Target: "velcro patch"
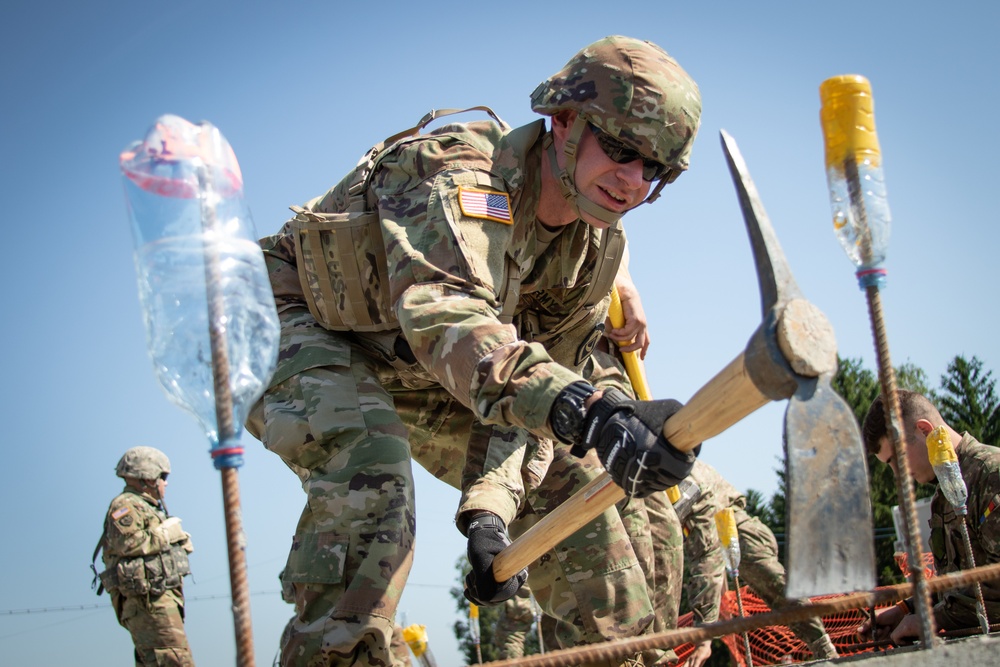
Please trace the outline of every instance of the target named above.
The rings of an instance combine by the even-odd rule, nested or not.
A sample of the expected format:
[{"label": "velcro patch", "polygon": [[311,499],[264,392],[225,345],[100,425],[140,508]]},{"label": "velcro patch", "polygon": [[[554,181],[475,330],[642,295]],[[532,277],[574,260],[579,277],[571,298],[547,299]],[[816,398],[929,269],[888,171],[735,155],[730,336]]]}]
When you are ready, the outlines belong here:
[{"label": "velcro patch", "polygon": [[509,195],[503,192],[473,189],[459,186],[459,202],[462,213],[468,217],[491,220],[508,224],[512,224]]},{"label": "velcro patch", "polygon": [[114,511],[111,516],[114,521],[116,521],[130,512],[130,507],[124,506]]}]

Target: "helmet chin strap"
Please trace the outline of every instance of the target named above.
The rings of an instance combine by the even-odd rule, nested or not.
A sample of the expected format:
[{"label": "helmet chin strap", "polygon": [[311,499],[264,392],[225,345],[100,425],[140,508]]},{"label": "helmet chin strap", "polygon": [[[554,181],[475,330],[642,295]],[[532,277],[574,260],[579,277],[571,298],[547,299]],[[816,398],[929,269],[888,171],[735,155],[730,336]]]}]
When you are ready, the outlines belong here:
[{"label": "helmet chin strap", "polygon": [[[560,169],[557,162],[552,132],[548,133],[544,140],[544,147],[547,151],[552,172],[560,186],[562,195],[582,220],[582,212],[612,226],[619,222],[626,211],[621,213],[605,208],[589,199],[577,190],[575,183],[576,155],[582,136],[588,122],[581,114],[577,114],[564,146],[564,153],[566,157],[566,165],[564,169]],[[659,197],[663,188],[667,183],[666,179],[660,179],[648,196],[641,203],[651,203]]]},{"label": "helmet chin strap", "polygon": [[547,151],[552,172],[560,186],[561,192],[566,201],[572,206],[578,217],[582,218],[583,212],[599,220],[613,226],[620,220],[623,214],[607,209],[588,199],[577,190],[574,179],[576,166],[576,153],[587,122],[578,114],[570,131],[564,146],[564,153],[566,157],[566,165],[563,170],[559,167],[554,146],[553,136],[551,132],[547,134],[544,140],[544,146]]}]

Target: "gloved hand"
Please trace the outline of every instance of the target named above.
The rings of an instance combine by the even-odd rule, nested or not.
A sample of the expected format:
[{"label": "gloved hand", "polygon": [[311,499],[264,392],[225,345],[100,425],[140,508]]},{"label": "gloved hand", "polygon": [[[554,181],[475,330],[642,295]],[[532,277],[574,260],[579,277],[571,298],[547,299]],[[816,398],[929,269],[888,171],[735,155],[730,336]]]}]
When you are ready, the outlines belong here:
[{"label": "gloved hand", "polygon": [[188,537],[181,527],[181,520],[177,517],[170,517],[162,522],[159,529],[164,538],[170,545],[181,541]]},{"label": "gloved hand", "polygon": [[662,435],[663,424],[682,407],[681,403],[673,399],[645,401],[631,400],[621,392],[612,388],[604,391],[603,395],[588,411],[581,446],[586,450],[596,448],[600,459],[612,479],[623,488],[628,496],[645,497],[657,491],[663,491],[687,477],[700,450],[700,445],[688,454],[673,447]]},{"label": "gloved hand", "polygon": [[513,577],[503,582],[497,582],[494,577],[492,566],[494,557],[510,544],[503,521],[494,514],[484,512],[471,518],[467,531],[468,544],[467,549],[468,559],[472,568],[465,580],[466,586],[464,593],[466,598],[477,605],[497,604],[514,596],[527,579],[527,569],[522,570]]}]

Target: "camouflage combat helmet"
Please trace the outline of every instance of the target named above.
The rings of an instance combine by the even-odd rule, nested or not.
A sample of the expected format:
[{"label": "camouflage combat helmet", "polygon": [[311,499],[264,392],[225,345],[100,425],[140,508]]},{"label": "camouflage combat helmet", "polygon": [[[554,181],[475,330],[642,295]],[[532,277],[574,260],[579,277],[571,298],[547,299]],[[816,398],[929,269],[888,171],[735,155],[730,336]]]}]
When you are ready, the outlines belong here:
[{"label": "camouflage combat helmet", "polygon": [[[558,72],[541,83],[530,96],[533,111],[550,116],[564,110],[575,110],[578,115],[566,146],[567,170],[571,175],[575,169],[575,149],[588,122],[649,158],[669,168],[646,201],[655,199],[664,184],[673,180],[688,167],[691,149],[700,124],[701,100],[697,84],[665,50],[650,42],[622,36],[610,36],[591,44],[580,51]],[[578,197],[571,179],[570,186]]]},{"label": "camouflage combat helmet", "polygon": [[170,463],[168,457],[158,449],[146,446],[137,446],[126,451],[116,466],[116,475],[123,478],[127,477],[145,480],[156,480],[161,474],[170,472]]}]

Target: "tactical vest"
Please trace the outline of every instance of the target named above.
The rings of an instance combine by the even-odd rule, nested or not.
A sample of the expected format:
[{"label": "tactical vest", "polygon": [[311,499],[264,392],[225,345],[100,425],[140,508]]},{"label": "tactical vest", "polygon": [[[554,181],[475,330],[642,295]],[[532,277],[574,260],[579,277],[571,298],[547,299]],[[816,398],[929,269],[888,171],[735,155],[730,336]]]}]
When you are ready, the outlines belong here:
[{"label": "tactical vest", "polygon": [[182,546],[172,545],[169,550],[153,555],[119,559],[114,565],[99,574],[101,587],[111,592],[116,590],[128,595],[162,595],[166,590],[180,588],[184,576],[191,574],[190,563],[187,552]]},{"label": "tactical vest", "polygon": [[109,593],[117,591],[130,595],[162,595],[167,589],[181,588],[183,577],[191,574],[188,552],[178,544],[170,545],[168,550],[157,554],[118,559],[109,567],[98,573],[96,569],[96,559],[103,549],[107,533],[107,517],[104,528],[92,555],[91,571],[95,574],[91,586],[99,597],[107,589]]},{"label": "tactical vest", "polygon": [[[290,224],[295,246],[299,278],[309,310],[319,324],[333,331],[378,332],[399,329],[399,324],[390,302],[387,260],[377,207],[368,197],[368,187],[380,161],[402,142],[419,137],[422,129],[436,118],[478,109],[489,114],[509,136],[511,128],[488,107],[478,106],[465,109],[430,110],[415,126],[389,137],[366,152],[350,176],[349,198],[346,212],[322,213],[295,206],[291,207],[295,215]],[[576,309],[556,329],[546,333],[545,338],[549,340],[586,320],[610,293],[624,250],[624,238],[620,222],[602,232],[600,248],[589,288]],[[512,322],[518,305],[521,277],[518,265],[508,257],[504,283],[499,290],[500,321],[507,324]],[[531,145],[517,146],[523,155]]]}]

